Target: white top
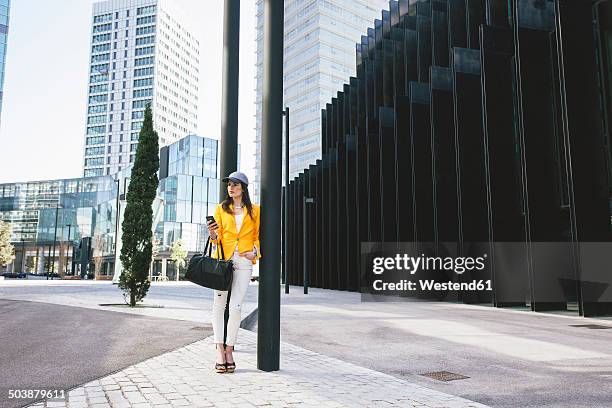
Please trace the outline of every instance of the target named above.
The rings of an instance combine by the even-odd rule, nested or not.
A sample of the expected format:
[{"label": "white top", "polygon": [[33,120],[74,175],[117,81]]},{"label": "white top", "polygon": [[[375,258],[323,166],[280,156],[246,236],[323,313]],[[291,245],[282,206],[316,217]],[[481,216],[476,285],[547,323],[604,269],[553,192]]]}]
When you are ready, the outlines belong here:
[{"label": "white top", "polygon": [[238,233],[239,232],[240,232],[241,227],[244,216],[244,212],[241,214],[235,214],[236,228]]}]

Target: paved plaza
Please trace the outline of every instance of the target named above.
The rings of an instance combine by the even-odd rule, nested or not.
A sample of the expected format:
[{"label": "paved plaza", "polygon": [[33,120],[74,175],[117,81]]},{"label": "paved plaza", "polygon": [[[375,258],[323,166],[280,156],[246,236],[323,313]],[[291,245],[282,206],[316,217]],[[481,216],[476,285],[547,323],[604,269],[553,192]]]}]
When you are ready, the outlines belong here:
[{"label": "paved plaza", "polygon": [[[237,369],[233,374],[214,373],[215,350],[210,333],[210,315],[212,291],[187,283],[154,283],[142,307],[131,309],[117,305],[123,299],[116,287],[108,282],[9,282],[0,283],[0,300],[70,308],[62,313],[76,313],[80,310],[103,315],[110,319],[150,319],[123,325],[159,323],[157,328],[166,330],[165,336],[182,336],[171,349],[151,351],[136,361],[116,364],[105,372],[81,382],[73,381],[66,401],[47,400],[34,403],[34,407],[214,407],[280,406],[355,407],[399,406],[404,407],[612,407],[612,330],[594,330],[577,326],[592,324],[612,327],[612,321],[437,302],[361,302],[360,294],[312,288],[307,296],[300,287],[292,287],[288,295],[281,289],[281,351],[279,371],[265,372],[257,369],[256,324],[258,285],[252,282],[248,290],[242,316],[255,322],[248,330],[240,329],[235,354]],[[422,374],[442,371],[459,374],[461,379],[446,382]],[[198,329],[201,337],[191,341],[185,333]],[[0,407],[21,406],[2,397]],[[65,370],[69,371],[73,362],[66,362]],[[111,335],[105,340],[112,345]]]},{"label": "paved plaza", "polygon": [[263,372],[256,368],[256,334],[240,328],[239,339],[240,346],[235,353],[238,368],[235,373],[217,374],[212,369],[215,353],[211,337],[146,361],[78,388],[69,393],[68,403],[36,404],[31,407],[175,407],[179,406],[232,408],[249,407],[386,407],[390,406],[413,407],[446,407],[453,408],[486,407],[480,404],[429,389],[371,370],[285,343],[281,347],[281,370],[274,372]]}]

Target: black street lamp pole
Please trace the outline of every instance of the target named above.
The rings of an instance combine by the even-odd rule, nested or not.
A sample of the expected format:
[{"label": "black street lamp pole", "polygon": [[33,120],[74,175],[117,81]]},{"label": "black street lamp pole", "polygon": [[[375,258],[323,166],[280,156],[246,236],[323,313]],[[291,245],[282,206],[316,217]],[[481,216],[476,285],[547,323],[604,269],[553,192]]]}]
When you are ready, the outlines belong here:
[{"label": "black street lamp pole", "polygon": [[287,106],[283,113],[285,120],[285,176],[284,205],[284,220],[283,224],[284,228],[283,235],[283,270],[285,286],[285,293],[289,295],[288,272],[288,255],[289,245],[288,241],[289,233],[288,221],[289,201],[288,193],[289,179],[289,126],[290,110]]},{"label": "black street lamp pole", "polygon": [[259,268],[266,272],[261,274],[258,296],[259,305],[258,324],[257,359],[258,368],[264,371],[279,371],[280,333],[280,291],[281,241],[280,221],[281,213],[282,160],[282,123],[283,89],[284,2],[280,0],[264,0],[263,78],[262,156],[261,199],[261,224],[260,233],[263,257]]},{"label": "black street lamp pole", "polygon": [[[119,262],[117,262],[117,255],[118,237],[118,233],[120,226],[119,221],[120,223],[120,181],[118,177],[115,181],[117,185],[116,204],[116,214],[115,227],[114,250],[114,260],[115,264],[114,265],[115,271],[113,271],[113,275],[114,275]],[[125,181],[124,183],[124,194],[125,192]]]},{"label": "black street lamp pole", "polygon": [[21,238],[22,248],[22,253],[21,272],[24,273],[25,273],[25,260],[26,254],[25,245],[25,241],[23,237]]},{"label": "black street lamp pole", "polygon": [[[237,170],[238,121],[239,75],[239,48],[240,0],[225,0],[224,5],[223,50],[222,118],[220,160],[219,166],[219,199],[224,200],[226,190],[225,183],[220,180],[224,177]],[[224,315],[224,327],[226,327],[229,319],[229,310],[226,304]],[[224,344],[227,333],[225,329]]]},{"label": "black street lamp pole", "polygon": [[68,236],[67,241],[68,239],[68,245],[66,251],[66,263],[65,274],[68,274],[68,251],[70,247],[71,241],[70,242],[71,228],[71,224],[67,224],[66,226],[68,227]]},{"label": "black street lamp pole", "polygon": [[[240,0],[225,0],[224,5],[223,50],[222,118],[221,141],[219,172],[220,170],[219,180],[237,170],[238,121],[239,77],[239,50]],[[219,181],[219,199],[223,200],[225,196],[225,183]]]},{"label": "black street lamp pole", "polygon": [[57,204],[56,207],[55,221],[54,230],[54,236],[53,251],[51,267],[51,279],[53,280],[54,269],[55,265],[56,251],[57,231],[58,216],[59,208],[59,204]]},{"label": "black street lamp pole", "polygon": [[304,257],[303,262],[303,272],[304,290],[304,294],[308,294],[309,280],[309,265],[308,242],[309,231],[308,224],[308,218],[307,205],[315,202],[313,198],[311,198],[304,196],[303,199],[303,250]]}]

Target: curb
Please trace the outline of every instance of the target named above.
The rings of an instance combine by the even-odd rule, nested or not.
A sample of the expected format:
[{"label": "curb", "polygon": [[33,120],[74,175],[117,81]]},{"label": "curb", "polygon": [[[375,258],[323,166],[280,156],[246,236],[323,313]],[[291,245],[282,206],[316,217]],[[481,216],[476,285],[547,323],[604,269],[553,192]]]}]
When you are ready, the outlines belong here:
[{"label": "curb", "polygon": [[258,318],[258,307],[257,307],[247,316],[241,321],[240,328],[245,329],[251,331],[257,322]]}]

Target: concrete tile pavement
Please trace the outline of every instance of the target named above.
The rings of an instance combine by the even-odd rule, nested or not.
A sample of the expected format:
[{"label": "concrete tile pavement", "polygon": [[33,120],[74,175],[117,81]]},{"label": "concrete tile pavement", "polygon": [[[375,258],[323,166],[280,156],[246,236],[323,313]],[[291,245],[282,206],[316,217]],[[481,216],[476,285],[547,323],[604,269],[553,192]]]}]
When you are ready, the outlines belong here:
[{"label": "concrete tile pavement", "polygon": [[433,390],[372,370],[368,369],[286,343],[281,341],[280,371],[266,372],[257,369],[256,333],[240,329],[235,357],[237,368],[235,373],[217,374],[213,369],[216,350],[210,337],[173,351],[147,360],[110,375],[88,383],[69,392],[67,402],[45,401],[29,406],[38,408],[56,406],[68,408],[93,407],[232,407],[289,407],[298,406],[328,408],[337,407],[381,407],[482,408],[487,406],[472,401]]}]

